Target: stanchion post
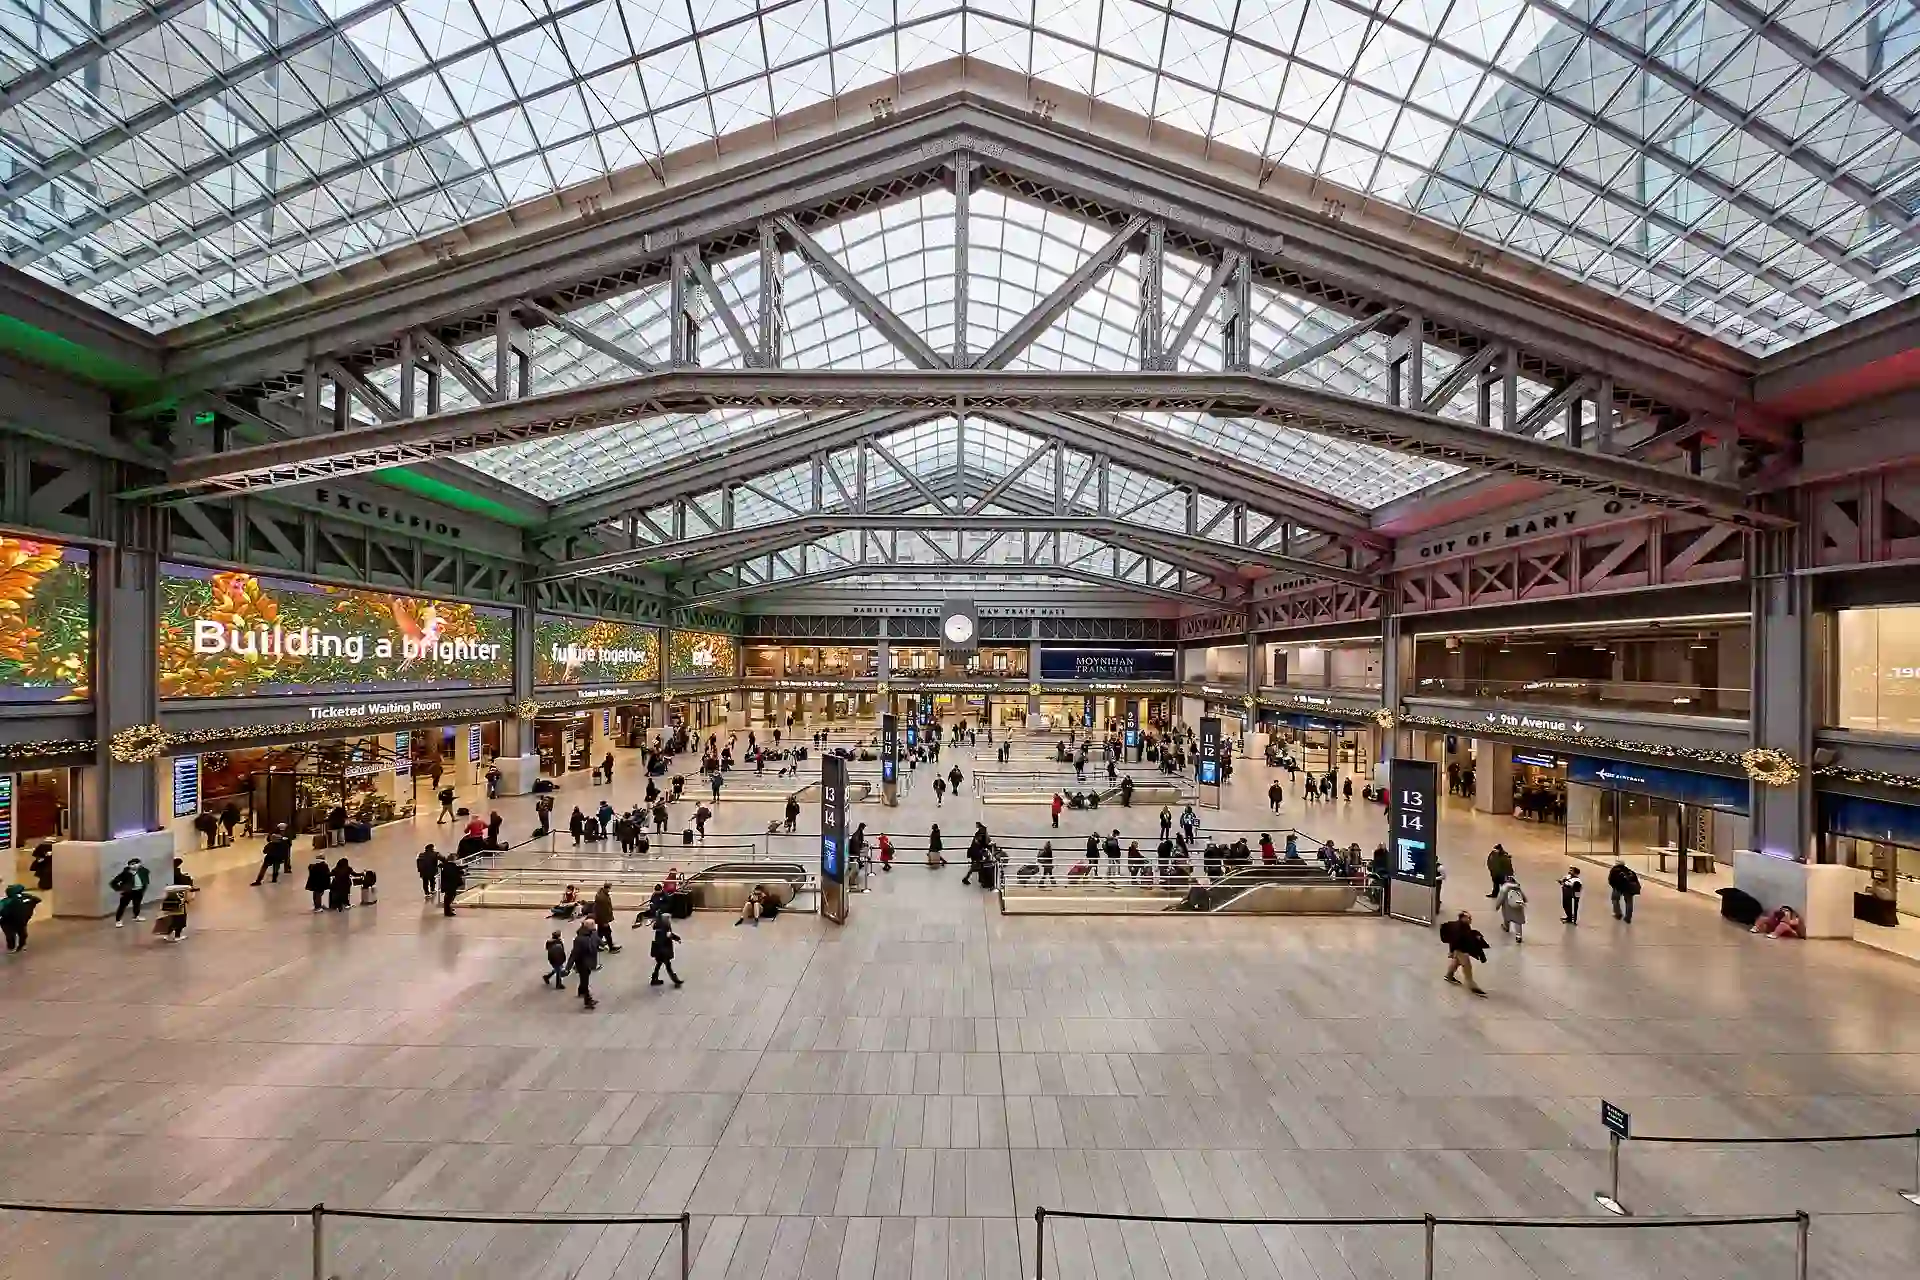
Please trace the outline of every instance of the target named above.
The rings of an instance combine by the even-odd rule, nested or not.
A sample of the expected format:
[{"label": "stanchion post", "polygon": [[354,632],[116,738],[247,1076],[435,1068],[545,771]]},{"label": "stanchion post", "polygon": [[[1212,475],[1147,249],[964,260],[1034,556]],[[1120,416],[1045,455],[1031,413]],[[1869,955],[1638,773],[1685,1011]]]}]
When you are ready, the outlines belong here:
[{"label": "stanchion post", "polygon": [[679,1219],[680,1249],[680,1280],[690,1280],[691,1272],[691,1249],[690,1245],[691,1229],[691,1214],[683,1211]]},{"label": "stanchion post", "polygon": [[1037,1206],[1035,1210],[1035,1244],[1033,1280],[1044,1280],[1044,1238],[1046,1211],[1044,1207]]},{"label": "stanchion post", "polygon": [[1617,1215],[1626,1216],[1627,1211],[1620,1199],[1620,1163],[1621,1139],[1618,1133],[1609,1132],[1609,1188],[1607,1192],[1596,1194],[1595,1201],[1608,1211]]},{"label": "stanchion post", "polygon": [[323,1204],[315,1204],[311,1210],[311,1280],[326,1280],[324,1228],[325,1209]]},{"label": "stanchion post", "polygon": [[1424,1218],[1424,1280],[1434,1280],[1436,1261],[1436,1245],[1437,1221],[1434,1215],[1428,1213]]},{"label": "stanchion post", "polygon": [[1795,1251],[1795,1272],[1796,1280],[1808,1280],[1810,1261],[1810,1214],[1804,1210],[1796,1211]]}]

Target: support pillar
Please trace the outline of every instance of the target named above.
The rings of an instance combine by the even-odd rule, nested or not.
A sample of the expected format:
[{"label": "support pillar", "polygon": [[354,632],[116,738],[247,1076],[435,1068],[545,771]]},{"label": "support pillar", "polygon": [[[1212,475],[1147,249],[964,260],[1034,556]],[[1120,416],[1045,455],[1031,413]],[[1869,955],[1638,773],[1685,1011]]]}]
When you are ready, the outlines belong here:
[{"label": "support pillar", "polygon": [[1479,739],[1474,742],[1474,765],[1476,786],[1473,803],[1476,811],[1491,814],[1511,815],[1512,811],[1513,751],[1509,744],[1495,740]]},{"label": "support pillar", "polygon": [[[1039,638],[1039,622],[1035,621],[1030,624],[1030,635],[1028,659],[1028,673],[1031,684],[1037,686],[1041,676],[1041,646]],[[1045,728],[1045,719],[1041,707],[1039,695],[1030,693],[1027,702],[1027,726],[1031,731]]]},{"label": "support pillar", "polygon": [[1811,579],[1794,573],[1797,529],[1752,535],[1752,746],[1784,752],[1800,764],[1803,774],[1795,785],[1784,787],[1750,783],[1749,810],[1750,848],[1764,854],[1806,862],[1815,858],[1812,786],[1805,773],[1811,766],[1813,721],[1809,691],[1818,687],[1813,672],[1815,614],[1812,606]]},{"label": "support pillar", "polygon": [[[540,774],[533,722],[511,712],[502,720],[499,750],[494,762],[500,773],[499,796],[528,794]],[[537,633],[531,589],[527,589],[514,616],[514,686],[511,704],[516,708],[533,697]]]},{"label": "support pillar", "polygon": [[96,636],[92,678],[99,746],[95,764],[80,771],[73,827],[76,837],[58,844],[53,863],[53,914],[63,917],[99,918],[111,913],[118,897],[107,885],[128,859],[139,858],[151,872],[149,899],[156,902],[170,882],[175,839],[158,818],[158,771],[151,762],[117,763],[110,754],[109,741],[120,729],[157,722],[154,644],[157,627],[157,557],[134,547],[148,540],[139,535],[151,527],[152,511],[128,513],[121,546],[95,552],[92,596]]},{"label": "support pillar", "polygon": [[[1411,640],[1405,635],[1401,619],[1392,610],[1391,591],[1383,594],[1381,685],[1382,706],[1398,716],[1405,684],[1411,681],[1413,661]],[[1406,746],[1410,731],[1395,728],[1376,728],[1375,784],[1385,788],[1391,761],[1397,757],[1418,755]]]}]

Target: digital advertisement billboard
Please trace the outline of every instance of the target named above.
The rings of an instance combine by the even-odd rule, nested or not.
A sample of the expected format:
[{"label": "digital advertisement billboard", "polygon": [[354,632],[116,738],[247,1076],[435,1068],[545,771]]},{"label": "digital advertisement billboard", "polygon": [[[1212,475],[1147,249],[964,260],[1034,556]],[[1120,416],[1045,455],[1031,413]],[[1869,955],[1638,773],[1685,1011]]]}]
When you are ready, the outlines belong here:
[{"label": "digital advertisement billboard", "polygon": [[162,699],[199,699],[511,687],[513,681],[512,618],[510,610],[166,563],[161,567],[157,686]]},{"label": "digital advertisement billboard", "polygon": [[656,681],[660,671],[660,643],[657,631],[651,627],[609,620],[590,621],[540,613],[535,619],[536,649],[534,660],[534,682],[537,687],[580,686]]},{"label": "digital advertisement billboard", "polygon": [[732,678],[737,670],[737,646],[734,638],[723,633],[700,631],[684,631],[675,629],[669,633],[669,676],[680,679]]},{"label": "digital advertisement billboard", "polygon": [[90,558],[88,551],[45,541],[0,536],[0,704],[85,701],[90,697],[91,645]]}]

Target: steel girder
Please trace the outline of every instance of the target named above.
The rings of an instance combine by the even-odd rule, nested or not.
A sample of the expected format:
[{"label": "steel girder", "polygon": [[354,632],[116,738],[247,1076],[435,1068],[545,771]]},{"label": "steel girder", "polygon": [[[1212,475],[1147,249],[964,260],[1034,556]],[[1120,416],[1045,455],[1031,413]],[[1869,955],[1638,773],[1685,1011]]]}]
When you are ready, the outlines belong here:
[{"label": "steel girder", "polygon": [[1746,507],[1743,492],[1732,485],[1628,459],[1293,385],[1249,373],[1122,372],[1015,373],[995,370],[683,370],[646,375],[400,422],[363,427],[182,460],[171,469],[166,484],[132,496],[183,496],[211,492],[247,492],[459,455],[518,441],[599,428],[654,416],[745,409],[963,413],[1001,410],[1114,414],[1181,412],[1247,418],[1472,468],[1502,473],[1748,526],[1779,523]]},{"label": "steel girder", "polygon": [[704,605],[777,591],[800,590],[856,576],[878,574],[918,577],[945,577],[960,574],[970,579],[983,577],[1036,576],[1065,579],[1112,590],[1212,609],[1231,602],[1218,595],[1204,595],[1182,588],[1188,575],[1142,556],[1125,571],[1142,575],[1137,579],[1063,563],[1040,560],[1025,564],[971,563],[959,558],[936,562],[897,563],[879,558],[867,559],[863,542],[862,558],[818,569],[808,568],[804,557],[798,562],[777,555],[768,557],[770,576],[776,564],[789,570],[788,577],[742,578],[713,589],[697,589],[677,602],[684,605]]},{"label": "steel girder", "polygon": [[1218,578],[1235,576],[1242,564],[1263,570],[1308,575],[1360,586],[1378,586],[1379,576],[1260,549],[1217,542],[1194,535],[1133,525],[1108,517],[1023,514],[934,514],[916,510],[909,512],[843,512],[793,517],[740,529],[613,552],[556,564],[536,575],[541,579],[577,577],[708,557],[746,558],[773,549],[803,544],[832,533],[844,531],[925,531],[996,533],[1073,533],[1172,561],[1181,560],[1189,570]]},{"label": "steel girder", "polygon": [[1746,409],[1751,362],[1740,354],[1662,337],[1659,321],[1628,322],[1602,303],[1583,313],[1577,303],[1408,255],[1386,237],[1299,212],[1231,180],[1169,169],[1149,154],[1046,126],[968,89],[958,77],[955,92],[867,131],[762,159],[720,181],[663,196],[544,239],[428,272],[401,284],[320,304],[233,332],[211,328],[176,352],[169,372],[188,387],[241,386],[252,392],[286,392],[309,352],[329,352],[347,366],[370,367],[396,358],[395,335],[424,324],[452,345],[489,333],[499,309],[526,298],[559,313],[662,276],[675,253],[688,249],[742,252],[755,245],[768,210],[789,210],[802,228],[946,181],[950,156],[967,154],[971,185],[996,185],[1118,228],[1143,211],[1165,223],[1170,246],[1215,261],[1245,248],[1259,271],[1338,311],[1361,317],[1391,304],[1422,316],[1432,339],[1466,352],[1492,341],[1516,344],[1526,375],[1553,384],[1595,368],[1613,371],[1623,401],[1740,418]]},{"label": "steel girder", "polygon": [[80,40],[54,58],[0,88],[0,112],[10,111],[36,94],[105,57],[195,6],[200,0],[156,0],[152,5],[140,8],[118,23],[94,36]]}]

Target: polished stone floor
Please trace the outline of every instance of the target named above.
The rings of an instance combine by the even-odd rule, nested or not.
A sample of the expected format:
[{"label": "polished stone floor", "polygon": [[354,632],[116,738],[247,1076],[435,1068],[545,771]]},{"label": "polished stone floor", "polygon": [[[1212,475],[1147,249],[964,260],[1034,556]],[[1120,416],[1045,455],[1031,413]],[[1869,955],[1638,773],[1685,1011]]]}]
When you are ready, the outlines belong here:
[{"label": "polished stone floor", "polygon": [[[30,950],[4,959],[0,1022],[0,1194],[10,1200],[539,1214],[692,1213],[693,1274],[713,1280],[1030,1277],[1036,1208],[1204,1216],[1591,1214],[1607,1161],[1598,1100],[1619,1102],[1644,1134],[1784,1134],[1908,1130],[1920,1123],[1920,966],[1846,943],[1771,943],[1721,925],[1710,903],[1651,888],[1632,926],[1614,923],[1597,888],[1577,928],[1556,919],[1559,831],[1452,809],[1443,832],[1458,901],[1483,906],[1482,851],[1496,838],[1515,850],[1534,905],[1524,947],[1494,934],[1485,1001],[1440,982],[1441,949],[1430,931],[1376,919],[1002,918],[991,895],[906,863],[857,899],[846,927],[790,914],[755,930],[704,914],[681,927],[683,990],[647,987],[641,935],[599,975],[597,1013],[540,985],[545,921],[532,911],[427,910],[409,872],[432,821],[388,827],[353,854],[383,871],[382,902],[341,915],[312,915],[297,882],[249,888],[245,871],[213,874],[184,946],[100,922],[37,922]],[[1814,1211],[1813,1275],[1891,1279],[1920,1275],[1920,1211],[1895,1195],[1914,1180],[1912,1143],[1844,1147],[1628,1147],[1623,1196],[1640,1213]],[[1055,1222],[1048,1224],[1048,1277],[1377,1280],[1421,1275],[1421,1230]],[[668,1277],[679,1269],[672,1229],[568,1225],[328,1223],[328,1274],[346,1277]],[[304,1277],[311,1274],[305,1225],[296,1219],[107,1220],[0,1213],[0,1277]],[[1466,1278],[1791,1276],[1791,1232],[1779,1227],[1610,1232],[1440,1228],[1437,1275]],[[937,816],[951,837],[982,816],[996,832],[1042,831],[1046,809],[980,805],[970,787],[936,811],[923,788],[898,809],[860,808],[872,831],[920,834]],[[1286,814],[1307,831],[1373,847],[1382,819],[1359,804],[1304,808],[1290,795]],[[1264,771],[1244,768],[1215,824],[1257,828],[1267,817]],[[718,832],[760,832],[777,805],[722,799]],[[531,800],[502,801],[510,833],[530,829]],[[613,792],[623,802],[643,781],[626,767]],[[576,777],[561,799],[601,793]],[[993,769],[985,744],[962,768]]]}]

